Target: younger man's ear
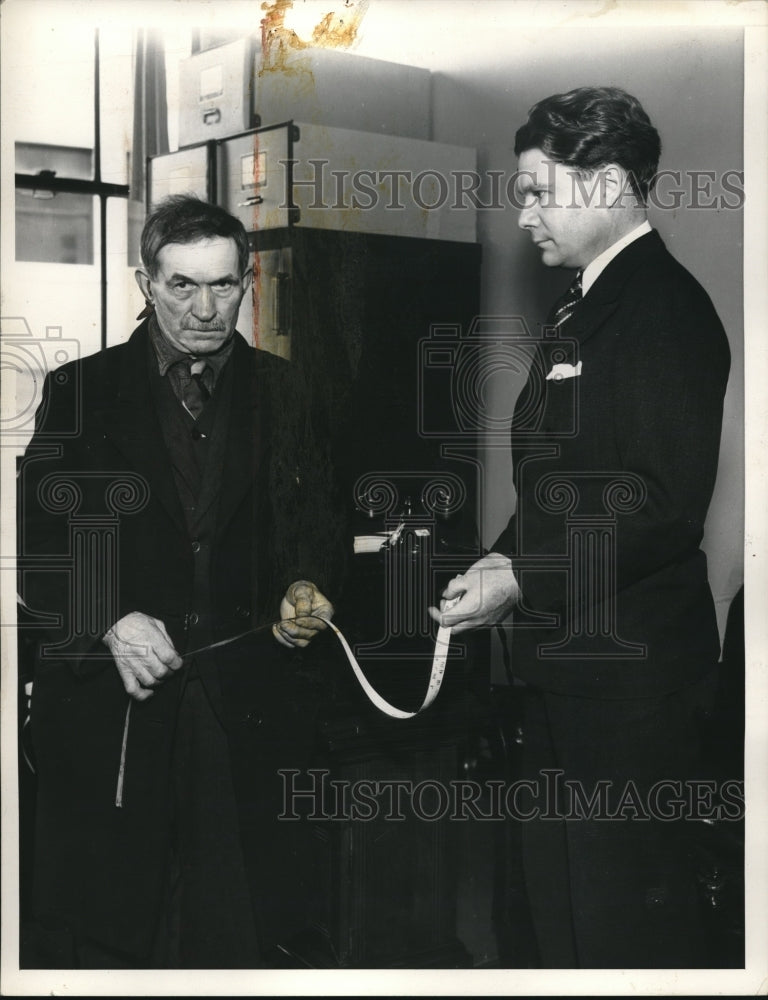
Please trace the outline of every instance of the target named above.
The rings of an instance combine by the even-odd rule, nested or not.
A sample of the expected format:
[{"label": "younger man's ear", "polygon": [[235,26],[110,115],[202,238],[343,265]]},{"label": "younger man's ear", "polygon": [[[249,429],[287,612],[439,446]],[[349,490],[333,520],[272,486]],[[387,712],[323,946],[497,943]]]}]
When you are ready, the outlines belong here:
[{"label": "younger man's ear", "polygon": [[609,164],[601,169],[603,180],[603,187],[605,200],[607,207],[629,207],[628,198],[634,196],[629,176],[624,168],[617,164]]}]

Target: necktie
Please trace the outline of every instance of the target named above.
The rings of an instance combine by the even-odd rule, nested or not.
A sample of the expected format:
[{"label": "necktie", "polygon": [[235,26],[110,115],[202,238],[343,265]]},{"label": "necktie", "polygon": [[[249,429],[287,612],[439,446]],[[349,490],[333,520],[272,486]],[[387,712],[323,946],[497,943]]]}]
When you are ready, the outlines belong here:
[{"label": "necktie", "polygon": [[194,419],[198,418],[211,394],[205,377],[210,375],[210,370],[205,360],[195,360],[184,366],[188,369],[188,378],[183,381],[183,403]]},{"label": "necktie", "polygon": [[557,302],[551,314],[552,318],[552,324],[559,327],[572,315],[577,305],[582,299],[582,271],[579,269],[574,280],[565,292]]}]

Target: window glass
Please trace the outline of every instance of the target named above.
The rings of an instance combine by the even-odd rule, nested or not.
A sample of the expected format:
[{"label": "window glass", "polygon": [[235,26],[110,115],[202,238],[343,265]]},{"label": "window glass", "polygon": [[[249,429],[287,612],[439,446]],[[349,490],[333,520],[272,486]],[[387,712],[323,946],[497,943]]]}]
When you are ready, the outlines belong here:
[{"label": "window glass", "polygon": [[132,140],[134,101],[134,32],[125,28],[102,27],[99,31],[100,85],[101,178],[104,182],[116,184],[129,184],[129,153]]},{"label": "window glass", "polygon": [[89,195],[52,191],[45,183],[47,177],[90,180],[93,170],[93,153],[91,149],[36,143],[16,142],[15,147],[15,172],[41,178],[37,188],[17,188],[15,196],[16,215],[15,222],[15,257],[17,261],[29,261],[74,264],[90,264],[94,263],[93,197]]},{"label": "window glass", "polygon": [[13,46],[4,47],[4,133],[24,142],[93,149],[94,143],[94,30],[88,30],[78,18],[36,16],[35,4],[27,5],[30,15],[25,19],[23,32],[18,32]]},{"label": "window glass", "polygon": [[48,144],[23,142],[15,142],[15,169],[17,173],[37,175],[42,171],[52,170],[57,176],[85,180],[90,180],[93,175],[93,153],[92,149],[67,146],[56,146]]},{"label": "window glass", "polygon": [[59,264],[94,264],[94,196],[60,192],[16,190],[16,261],[49,262]]}]

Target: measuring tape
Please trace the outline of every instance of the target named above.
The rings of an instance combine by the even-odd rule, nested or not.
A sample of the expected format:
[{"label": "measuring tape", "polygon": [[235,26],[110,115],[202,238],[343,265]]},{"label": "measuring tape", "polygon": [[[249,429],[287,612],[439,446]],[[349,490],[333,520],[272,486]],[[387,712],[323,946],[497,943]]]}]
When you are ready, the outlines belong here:
[{"label": "measuring tape", "polygon": [[[412,712],[407,712],[397,708],[381,697],[366,678],[349,644],[340,629],[331,621],[316,615],[308,615],[302,617],[314,617],[324,622],[332,631],[338,640],[359,683],[368,698],[375,707],[392,718],[403,719],[413,718],[432,704],[440,690],[444,675],[452,628],[441,626],[437,633],[431,671],[425,698],[420,708]],[[186,654],[185,658],[212,650],[268,628],[274,629],[281,621],[267,626],[261,626],[195,650]],[[460,596],[444,602],[443,610],[447,610],[457,603]],[[295,619],[287,619],[284,621],[295,621]]]},{"label": "measuring tape", "polygon": [[[388,702],[375,690],[365,676],[349,644],[340,629],[331,621],[321,619],[332,631],[340,643],[350,665],[362,689],[373,705],[383,713],[392,718],[403,720],[413,718],[429,707],[433,703],[439,692],[443,681],[451,636],[451,627],[440,626],[436,638],[431,670],[426,694],[421,706],[415,711],[410,712],[399,709]],[[125,765],[132,699],[129,699],[125,719],[115,801],[116,808],[122,808]],[[197,649],[185,655],[186,658],[224,646],[244,637],[274,626],[269,623]],[[445,602],[443,611],[449,608],[460,599],[456,598]],[[302,617],[320,617],[310,615]]]},{"label": "measuring tape", "polygon": [[345,637],[333,622],[327,623],[338,639],[346,655],[348,661],[362,689],[375,707],[390,717],[398,719],[411,719],[427,708],[433,703],[442,685],[450,642],[451,628],[441,626],[437,633],[431,671],[426,694],[423,703],[416,711],[408,712],[397,708],[382,698],[366,678]]}]

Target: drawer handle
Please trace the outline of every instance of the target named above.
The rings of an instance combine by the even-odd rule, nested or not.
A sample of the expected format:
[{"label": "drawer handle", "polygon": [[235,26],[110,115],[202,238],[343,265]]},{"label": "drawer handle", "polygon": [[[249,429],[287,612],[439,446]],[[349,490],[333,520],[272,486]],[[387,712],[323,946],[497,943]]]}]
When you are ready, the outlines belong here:
[{"label": "drawer handle", "polygon": [[203,117],[203,122],[207,125],[214,125],[221,121],[221,113],[218,107],[204,112]]},{"label": "drawer handle", "polygon": [[255,195],[248,198],[244,201],[237,203],[237,207],[250,207],[262,204],[264,200],[263,196]]}]

